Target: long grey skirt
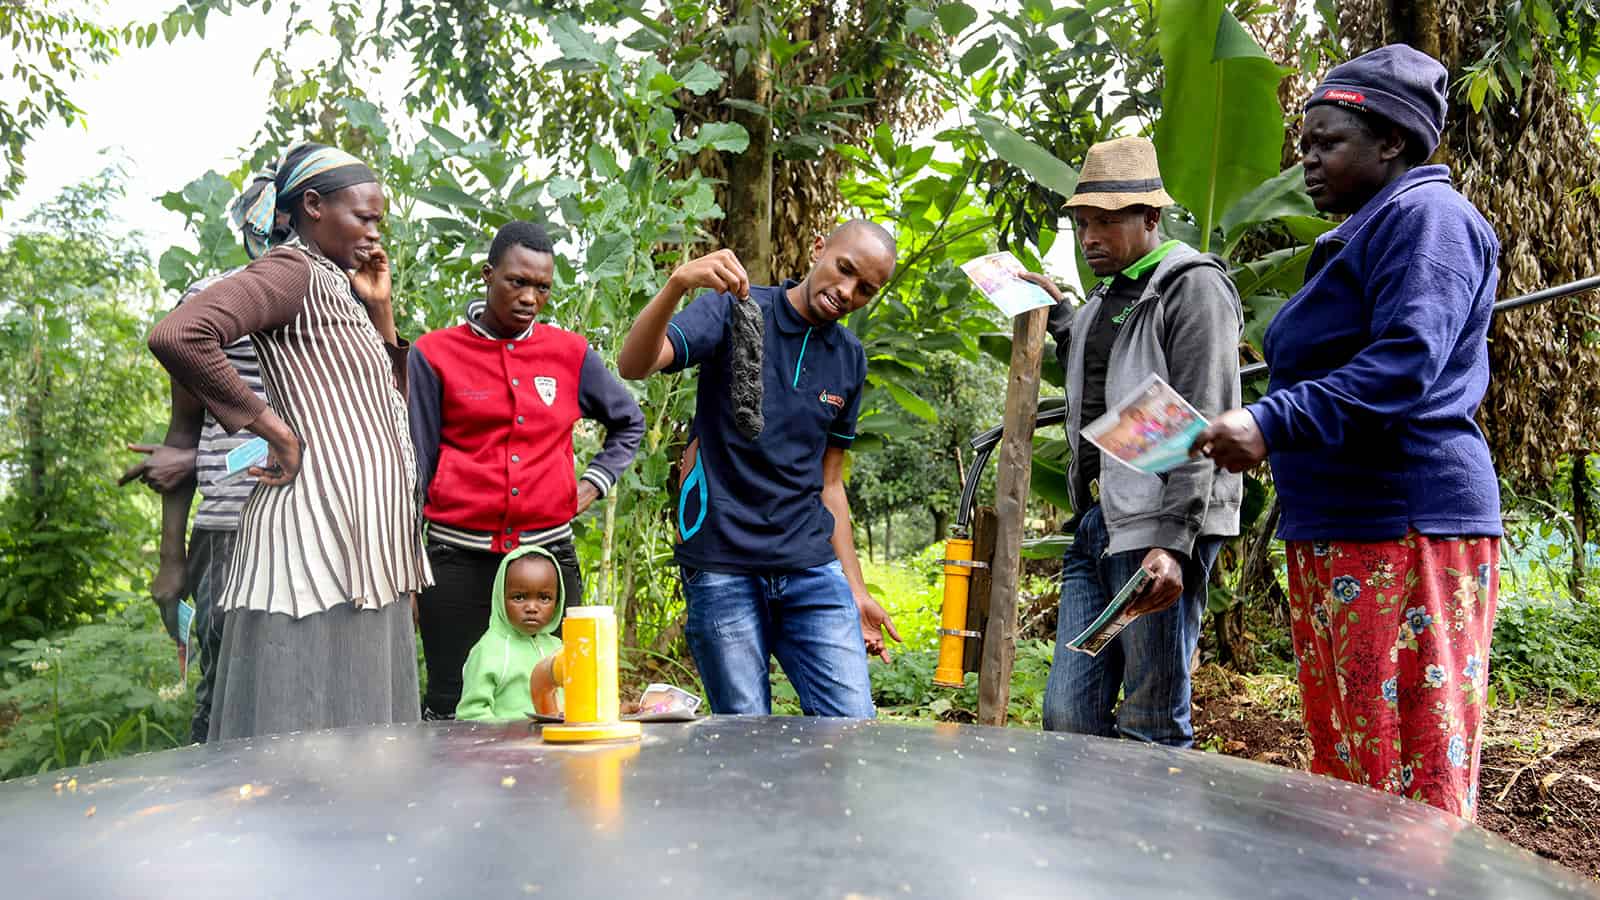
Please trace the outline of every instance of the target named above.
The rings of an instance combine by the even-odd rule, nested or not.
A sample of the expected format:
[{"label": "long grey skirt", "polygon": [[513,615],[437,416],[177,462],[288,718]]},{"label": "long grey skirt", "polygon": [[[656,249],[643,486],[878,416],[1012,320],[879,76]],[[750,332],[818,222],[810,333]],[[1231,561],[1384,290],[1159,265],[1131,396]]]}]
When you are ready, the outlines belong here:
[{"label": "long grey skirt", "polygon": [[403,598],[378,609],[358,610],[347,602],[296,620],[286,614],[236,608],[227,612],[214,690],[208,741],[357,725],[420,721],[419,689],[410,600]]}]

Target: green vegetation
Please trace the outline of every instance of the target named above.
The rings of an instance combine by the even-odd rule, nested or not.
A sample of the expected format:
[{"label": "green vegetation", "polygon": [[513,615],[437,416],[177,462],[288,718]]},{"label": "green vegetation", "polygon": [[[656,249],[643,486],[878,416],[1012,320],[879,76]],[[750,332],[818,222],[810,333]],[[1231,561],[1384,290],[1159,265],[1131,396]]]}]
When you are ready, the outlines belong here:
[{"label": "green vegetation", "polygon": [[[188,283],[243,261],[223,210],[246,178],[292,142],[309,139],[346,146],[379,169],[391,204],[385,241],[396,264],[397,315],[407,335],[457,322],[494,229],[513,217],[548,222],[563,252],[549,315],[613,358],[629,323],[676,263],[713,246],[731,245],[762,282],[804,273],[811,240],[847,214],[895,223],[901,264],[877,299],[849,319],[870,360],[860,433],[847,478],[868,578],[906,640],[871,668],[875,697],[886,716],[970,722],[977,691],[933,689],[941,555],[973,435],[1000,422],[1011,325],[976,297],[959,263],[1004,248],[1036,270],[1053,258],[1078,164],[1089,144],[1115,134],[1144,133],[1164,148],[1165,181],[1179,203],[1164,219],[1164,232],[1224,256],[1247,306],[1243,358],[1257,359],[1266,323],[1301,282],[1313,240],[1333,224],[1316,213],[1283,153],[1306,82],[1356,46],[1348,29],[1397,25],[1356,1],[1295,6],[1215,0],[1012,0],[982,12],[959,0],[644,4],[631,0],[538,4],[477,0],[422,0],[400,4],[289,5],[288,35],[331,35],[326,59],[266,46],[259,65],[275,77],[260,132],[222,172],[197,172],[158,201],[188,219],[196,247],[144,248],[105,212],[121,187],[113,169],[0,232],[0,776],[172,745],[184,736],[189,697],[175,695],[172,651],[144,598],[157,536],[157,503],[143,488],[116,489],[123,443],[160,434],[165,378],[142,347],[148,327]],[[1488,433],[1506,477],[1507,559],[1492,670],[1497,701],[1540,695],[1600,701],[1600,565],[1591,528],[1596,501],[1593,459],[1572,457],[1581,417],[1582,369],[1594,313],[1574,303],[1568,345],[1497,336],[1496,387],[1517,402],[1489,404]],[[635,387],[649,419],[639,459],[605,503],[575,524],[593,600],[619,607],[627,678],[695,682],[682,637],[684,610],[671,559],[674,470],[689,414],[689,379],[656,378]],[[1489,17],[1448,63],[1462,102],[1483,111],[1446,136],[1462,166],[1480,158],[1465,146],[1543,146],[1508,124],[1526,84],[1545,111],[1561,96],[1594,117],[1595,17],[1574,5],[1537,0]],[[257,17],[267,0],[186,0],[156,22],[95,25],[105,5],[0,4],[0,33],[40,85],[35,98],[0,106],[0,201],[20,185],[27,136],[51,120],[75,120],[70,83],[109,55],[204,39],[208,17]],[[1247,483],[1246,535],[1225,549],[1207,621],[1204,661],[1292,678],[1279,552],[1270,541],[1272,485],[1260,472]],[[1030,538],[1057,532],[1067,516],[1062,482],[1071,451],[1056,433],[1036,437]],[[1531,259],[1526,235],[1596,188],[1542,178],[1549,217],[1486,205],[1512,261]],[[1019,643],[1009,720],[1036,726],[1053,645],[1041,628]],[[374,73],[400,66],[414,77],[397,109],[373,103]],[[1022,592],[1036,626],[1056,590],[1048,576],[1030,575]],[[1565,438],[1548,440],[1505,410],[1540,411]],[[1553,272],[1508,271],[1507,284],[1544,287]],[[773,687],[779,711],[795,711],[794,693],[779,675]],[[595,434],[579,431],[580,458],[597,446]],[[1058,392],[1061,372],[1047,359],[1044,378]],[[1520,183],[1479,174],[1462,185]]]},{"label": "green vegetation", "polygon": [[[187,743],[194,701],[192,691],[180,685],[175,647],[161,626],[155,607],[144,598],[123,594],[99,621],[62,632],[50,638],[16,641],[0,676],[0,779],[56,768],[80,765],[131,753],[171,748]],[[198,678],[197,666],[190,673]]]}]

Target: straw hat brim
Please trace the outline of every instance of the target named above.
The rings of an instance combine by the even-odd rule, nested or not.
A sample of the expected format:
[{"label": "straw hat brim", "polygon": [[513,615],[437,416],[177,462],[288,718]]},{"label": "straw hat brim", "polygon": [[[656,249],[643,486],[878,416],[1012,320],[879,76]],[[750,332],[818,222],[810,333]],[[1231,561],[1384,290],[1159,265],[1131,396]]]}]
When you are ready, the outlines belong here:
[{"label": "straw hat brim", "polygon": [[1090,207],[1111,210],[1118,210],[1136,206],[1165,207],[1176,203],[1163,188],[1158,186],[1152,190],[1135,191],[1101,190],[1096,187],[1088,191],[1083,190],[1084,186],[1081,182],[1079,188],[1065,204],[1069,207]]}]

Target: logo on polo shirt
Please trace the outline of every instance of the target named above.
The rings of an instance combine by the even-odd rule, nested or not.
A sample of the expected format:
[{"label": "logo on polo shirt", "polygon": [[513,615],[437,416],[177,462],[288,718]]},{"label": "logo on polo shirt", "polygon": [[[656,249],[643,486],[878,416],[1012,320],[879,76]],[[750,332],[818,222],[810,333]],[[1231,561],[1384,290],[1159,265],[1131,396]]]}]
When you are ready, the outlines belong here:
[{"label": "logo on polo shirt", "polygon": [[534,382],[538,395],[548,406],[552,405],[556,397],[557,389],[557,382],[555,378],[550,376],[536,376]]},{"label": "logo on polo shirt", "polygon": [[1339,102],[1358,104],[1364,104],[1365,98],[1363,93],[1356,91],[1340,89],[1330,89],[1323,94],[1324,99]]},{"label": "logo on polo shirt", "polygon": [[822,391],[819,395],[819,401],[832,407],[836,410],[842,410],[846,400],[841,396]]}]

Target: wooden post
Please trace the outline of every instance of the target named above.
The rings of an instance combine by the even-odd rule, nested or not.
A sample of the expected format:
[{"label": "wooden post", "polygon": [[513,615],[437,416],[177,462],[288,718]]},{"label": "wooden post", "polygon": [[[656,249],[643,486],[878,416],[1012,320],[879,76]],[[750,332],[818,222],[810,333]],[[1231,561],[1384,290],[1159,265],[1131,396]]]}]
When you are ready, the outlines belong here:
[{"label": "wooden post", "polygon": [[1015,319],[997,479],[996,510],[998,525],[990,570],[992,582],[979,683],[979,724],[1005,725],[1014,660],[1018,609],[1017,598],[1021,559],[1020,553],[1031,474],[1032,441],[1037,413],[1042,349],[1049,308],[1034,309]]},{"label": "wooden post", "polygon": [[[973,568],[965,629],[980,635],[985,634],[989,599],[992,586],[992,568]],[[992,565],[997,527],[997,517],[993,507],[981,506],[975,512],[972,532],[974,561]],[[963,663],[963,672],[980,672],[983,653],[982,638],[969,638],[966,642]]]}]

